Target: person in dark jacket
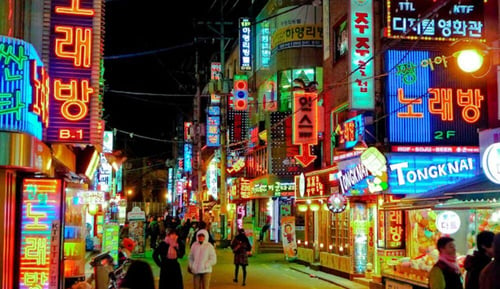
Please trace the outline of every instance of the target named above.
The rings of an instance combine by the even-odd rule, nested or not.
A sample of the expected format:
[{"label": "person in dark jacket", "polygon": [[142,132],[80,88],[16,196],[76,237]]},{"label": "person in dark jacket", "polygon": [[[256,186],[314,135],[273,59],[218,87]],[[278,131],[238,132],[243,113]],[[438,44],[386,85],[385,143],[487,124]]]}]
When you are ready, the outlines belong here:
[{"label": "person in dark jacket", "polygon": [[494,233],[490,231],[484,231],[479,233],[476,237],[477,250],[474,251],[472,255],[467,256],[464,263],[464,267],[467,271],[465,281],[465,289],[479,289],[479,276],[484,267],[490,263],[492,258],[494,254],[493,249],[493,245]]},{"label": "person in dark jacket", "polygon": [[500,289],[500,233],[495,235],[493,240],[494,260],[487,265],[481,272],[479,278],[479,289]]},{"label": "person in dark jacket", "polygon": [[429,289],[463,289],[461,274],[459,267],[456,260],[456,249],[454,239],[449,237],[440,237],[437,242],[437,248],[439,252],[439,260],[432,268],[429,274]]},{"label": "person in dark jacket", "polygon": [[185,246],[182,240],[178,239],[178,234],[176,230],[170,229],[164,241],[160,242],[160,243],[153,253],[153,258],[155,262],[160,268],[159,289],[183,289],[183,281],[181,268],[177,259],[182,258],[185,252]]},{"label": "person in dark jacket", "polygon": [[122,281],[119,288],[122,289],[155,289],[153,272],[149,264],[146,262],[138,260],[134,260],[130,265],[123,280]]},{"label": "person in dark jacket", "polygon": [[235,272],[233,282],[237,283],[238,281],[239,266],[243,267],[242,268],[243,274],[243,280],[242,285],[245,286],[246,284],[246,275],[247,277],[246,267],[248,264],[248,254],[251,250],[251,245],[246,235],[244,229],[239,229],[239,234],[232,240],[231,247],[233,251],[234,257]]}]

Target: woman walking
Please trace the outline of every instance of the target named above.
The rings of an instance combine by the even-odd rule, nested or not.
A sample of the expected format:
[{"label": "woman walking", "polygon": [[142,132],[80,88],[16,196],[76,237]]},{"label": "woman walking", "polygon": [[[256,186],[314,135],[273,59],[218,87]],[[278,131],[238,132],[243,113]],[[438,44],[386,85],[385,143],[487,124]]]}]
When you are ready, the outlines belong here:
[{"label": "woman walking", "polygon": [[177,259],[182,258],[185,252],[185,245],[178,237],[177,231],[172,229],[168,232],[164,242],[160,243],[153,253],[153,258],[155,262],[160,268],[159,289],[183,289],[183,281],[181,268]]},{"label": "woman walking", "polygon": [[461,272],[456,260],[456,249],[454,239],[449,237],[440,237],[437,242],[437,248],[439,252],[439,260],[432,268],[429,274],[429,289],[463,289],[461,274]]},{"label": "woman walking", "polygon": [[239,266],[243,267],[242,268],[243,274],[243,280],[242,285],[245,286],[246,284],[246,277],[247,275],[246,268],[248,264],[248,254],[251,250],[251,245],[246,235],[244,229],[239,229],[239,233],[234,239],[231,244],[231,247],[233,251],[234,257],[235,272],[233,282],[237,283],[238,281]]}]

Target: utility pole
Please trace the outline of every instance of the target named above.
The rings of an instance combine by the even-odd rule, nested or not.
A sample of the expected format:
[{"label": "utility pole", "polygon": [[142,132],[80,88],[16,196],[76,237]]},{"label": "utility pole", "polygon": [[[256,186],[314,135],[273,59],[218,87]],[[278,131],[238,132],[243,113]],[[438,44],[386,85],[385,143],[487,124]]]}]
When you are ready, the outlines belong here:
[{"label": "utility pole", "polygon": [[196,164],[195,168],[196,172],[197,180],[197,187],[196,185],[197,194],[196,198],[199,203],[200,207],[200,221],[202,221],[204,213],[203,202],[202,177],[202,168],[201,164],[202,158],[201,147],[201,131],[202,131],[200,119],[201,117],[201,92],[200,85],[199,62],[199,54],[197,46],[195,42],[195,70],[196,88],[196,92],[194,100],[194,123],[195,135],[194,139],[196,143],[196,154],[195,158]]},{"label": "utility pole", "polygon": [[[226,178],[226,167],[227,163],[226,148],[226,139],[227,121],[226,114],[227,98],[227,94],[222,93],[221,98],[221,143],[220,147],[221,151],[220,170],[221,170],[220,175],[221,180],[220,189],[220,216],[221,240],[226,240],[227,212],[227,196],[226,187],[227,183]],[[224,23],[224,2],[225,1],[221,0],[220,11],[221,15],[220,28],[221,35],[220,40],[220,53],[221,69],[222,71],[221,76],[221,80],[224,84],[224,78],[226,77],[224,68],[225,64],[225,52]]]}]

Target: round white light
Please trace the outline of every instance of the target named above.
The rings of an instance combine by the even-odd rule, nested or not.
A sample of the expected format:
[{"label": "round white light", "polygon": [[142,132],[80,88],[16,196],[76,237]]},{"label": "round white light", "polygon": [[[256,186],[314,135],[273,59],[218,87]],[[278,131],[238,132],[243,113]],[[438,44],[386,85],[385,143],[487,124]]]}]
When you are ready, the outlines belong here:
[{"label": "round white light", "polygon": [[472,49],[467,49],[469,50],[465,50],[458,52],[457,57],[457,62],[459,67],[462,71],[470,73],[475,72],[480,69],[483,64],[483,60],[484,60],[483,56],[476,50]]},{"label": "round white light", "polygon": [[489,146],[488,146],[483,155],[482,164],[483,170],[488,179],[497,184],[500,184],[500,143],[495,143]]}]

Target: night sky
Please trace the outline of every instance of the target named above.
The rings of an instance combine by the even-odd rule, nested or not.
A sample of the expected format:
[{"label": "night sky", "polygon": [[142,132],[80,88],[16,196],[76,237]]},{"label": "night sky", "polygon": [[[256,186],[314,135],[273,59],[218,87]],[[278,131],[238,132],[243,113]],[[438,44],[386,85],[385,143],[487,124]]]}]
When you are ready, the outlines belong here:
[{"label": "night sky", "polygon": [[[197,26],[195,31],[193,20],[219,21],[220,17],[220,0],[185,0],[181,1],[161,0],[107,0],[106,4],[105,23],[105,57],[134,54],[180,46],[184,47],[143,56],[112,59],[105,59],[105,70],[104,117],[107,129],[115,128],[137,134],[160,139],[173,140],[176,123],[180,122],[179,117],[192,119],[193,96],[195,92],[195,46],[191,45],[195,37],[215,37],[216,35],[205,27]],[[115,148],[124,149],[126,140],[126,150],[129,157],[154,156],[171,159],[171,144],[146,140],[117,133]],[[227,31],[230,36],[237,37],[237,17],[248,16],[251,0],[227,0],[224,11],[225,19],[234,21],[235,25]],[[210,61],[218,61],[219,41],[199,41],[201,79],[206,79]],[[134,95],[119,93],[115,91],[141,92],[167,94],[180,94],[184,96],[148,96],[140,93]],[[225,54],[229,54],[230,45]]]}]

